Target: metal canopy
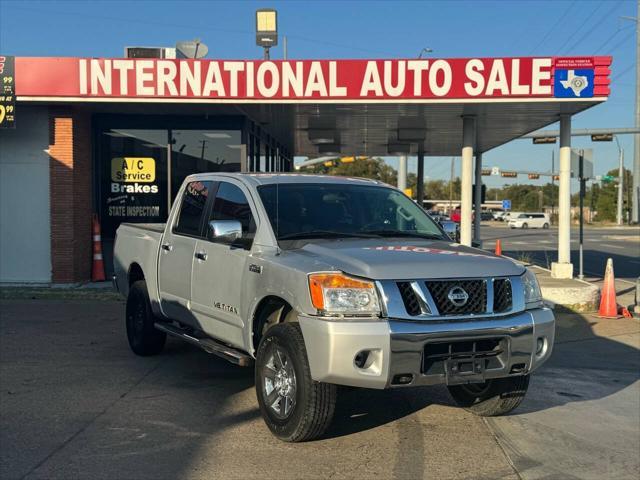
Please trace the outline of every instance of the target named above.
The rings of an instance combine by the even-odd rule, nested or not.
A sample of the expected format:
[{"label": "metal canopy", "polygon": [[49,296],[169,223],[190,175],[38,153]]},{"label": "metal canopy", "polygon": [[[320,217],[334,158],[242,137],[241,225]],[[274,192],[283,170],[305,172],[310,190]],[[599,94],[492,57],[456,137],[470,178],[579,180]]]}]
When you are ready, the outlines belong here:
[{"label": "metal canopy", "polygon": [[[410,144],[409,154],[417,154],[421,145],[426,156],[459,156],[462,148],[462,115],[475,115],[477,123],[477,151],[484,152],[538,129],[558,121],[560,114],[575,114],[601,102],[592,100],[578,101],[525,101],[519,102],[422,104],[411,103],[383,104],[379,103],[337,104],[303,104],[292,106],[294,110],[294,150],[296,155],[314,157],[322,155],[321,148],[309,140],[309,131],[315,121],[321,119],[327,124],[334,124],[340,154],[378,156],[393,155],[388,146],[398,142]],[[398,125],[407,118],[418,124],[424,124],[424,142],[398,140]]]}]

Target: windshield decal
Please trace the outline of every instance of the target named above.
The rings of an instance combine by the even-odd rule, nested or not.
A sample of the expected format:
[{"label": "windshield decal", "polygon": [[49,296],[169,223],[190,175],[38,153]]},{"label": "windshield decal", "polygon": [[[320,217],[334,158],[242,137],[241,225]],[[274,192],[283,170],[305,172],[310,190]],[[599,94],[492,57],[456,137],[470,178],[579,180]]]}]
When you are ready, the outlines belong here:
[{"label": "windshield decal", "polygon": [[475,257],[481,257],[491,259],[499,259],[499,257],[492,256],[484,254],[480,254],[467,252],[461,252],[427,247],[407,246],[380,246],[378,247],[362,247],[367,250],[388,251],[396,251],[418,253],[426,253],[448,255]]}]

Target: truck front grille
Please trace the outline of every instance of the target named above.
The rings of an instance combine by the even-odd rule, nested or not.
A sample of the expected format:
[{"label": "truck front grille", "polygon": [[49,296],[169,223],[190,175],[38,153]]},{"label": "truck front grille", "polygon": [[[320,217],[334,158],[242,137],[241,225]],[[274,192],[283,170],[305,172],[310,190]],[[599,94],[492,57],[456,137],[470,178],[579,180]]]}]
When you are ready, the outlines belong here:
[{"label": "truck front grille", "polygon": [[[510,312],[513,307],[513,297],[512,284],[510,278],[489,278],[485,279],[463,279],[406,281],[395,282],[406,313],[412,317],[427,315],[436,316],[458,316],[484,314],[502,314]],[[456,294],[464,296],[465,292],[467,296],[465,302],[456,300]],[[493,309],[489,311],[491,302],[489,300],[493,300]],[[487,298],[492,292],[492,299]],[[494,286],[491,291],[488,286]]]},{"label": "truck front grille", "polygon": [[417,296],[415,292],[411,286],[410,282],[398,282],[397,286],[398,285],[405,308],[408,314],[412,316],[416,316],[420,314],[421,310],[419,302]]},{"label": "truck front grille", "polygon": [[505,312],[511,309],[513,302],[511,280],[504,278],[494,280],[494,312],[499,313]]},{"label": "truck front grille", "polygon": [[[448,280],[444,281],[427,281],[426,285],[434,301],[440,315],[460,315],[486,313],[487,304],[487,289],[485,280]],[[459,291],[456,287],[461,288],[468,296],[467,302],[462,305],[458,305],[449,298],[452,290]]]}]

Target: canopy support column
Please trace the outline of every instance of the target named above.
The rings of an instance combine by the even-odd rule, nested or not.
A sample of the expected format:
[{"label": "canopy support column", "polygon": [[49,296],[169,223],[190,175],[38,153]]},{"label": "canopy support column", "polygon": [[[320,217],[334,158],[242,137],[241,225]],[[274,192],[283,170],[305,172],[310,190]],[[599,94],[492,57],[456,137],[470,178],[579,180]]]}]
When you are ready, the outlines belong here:
[{"label": "canopy support column", "polygon": [[471,246],[472,240],[472,193],[473,171],[473,159],[476,135],[476,122],[474,116],[463,116],[463,133],[462,154],[461,177],[461,210],[460,233],[460,243],[467,246]]},{"label": "canopy support column", "polygon": [[398,169],[397,188],[404,192],[407,187],[407,157],[408,156],[404,155],[399,157]]},{"label": "canopy support column", "polygon": [[559,228],[558,233],[558,261],[552,263],[552,277],[557,278],[573,278],[573,266],[570,259],[570,234],[571,222],[570,201],[571,193],[570,189],[571,147],[571,116],[563,113],[560,117],[560,140],[559,163],[559,203],[558,224]]},{"label": "canopy support column", "polygon": [[475,173],[474,196],[474,233],[473,238],[475,242],[480,243],[480,238],[481,234],[480,229],[481,224],[482,184],[482,152],[476,152]]}]

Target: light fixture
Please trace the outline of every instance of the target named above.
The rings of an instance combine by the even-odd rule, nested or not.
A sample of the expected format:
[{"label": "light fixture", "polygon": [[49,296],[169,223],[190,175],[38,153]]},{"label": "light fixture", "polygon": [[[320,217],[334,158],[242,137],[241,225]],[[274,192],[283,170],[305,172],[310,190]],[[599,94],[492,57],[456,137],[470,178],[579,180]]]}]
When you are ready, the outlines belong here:
[{"label": "light fixture", "polygon": [[341,146],[336,144],[321,144],[319,145],[318,146],[318,151],[320,154],[329,155],[339,155],[341,150]]},{"label": "light fixture", "polygon": [[229,134],[220,132],[211,132],[209,133],[204,133],[203,135],[207,137],[216,139],[231,138],[231,136]]},{"label": "light fixture", "polygon": [[270,60],[269,49],[277,45],[278,43],[277,20],[277,14],[276,9],[266,8],[256,10],[256,44],[264,48],[264,60]]},{"label": "light fixture", "polygon": [[417,142],[424,141],[426,136],[426,131],[425,118],[414,116],[410,117],[401,117],[398,121],[397,140],[401,142]]},{"label": "light fixture", "polygon": [[392,142],[388,142],[388,154],[397,156],[401,155],[408,155],[411,150],[411,145],[408,143]]},{"label": "light fixture", "polygon": [[311,143],[316,144],[331,144],[335,143],[335,130],[331,129],[309,129],[308,132],[308,136]]}]

